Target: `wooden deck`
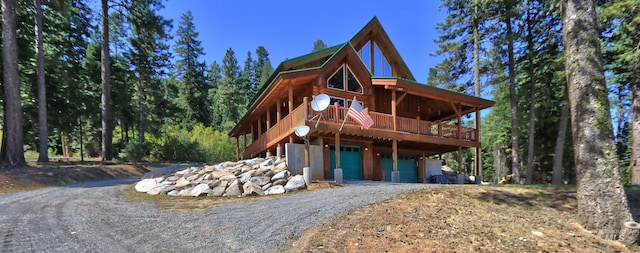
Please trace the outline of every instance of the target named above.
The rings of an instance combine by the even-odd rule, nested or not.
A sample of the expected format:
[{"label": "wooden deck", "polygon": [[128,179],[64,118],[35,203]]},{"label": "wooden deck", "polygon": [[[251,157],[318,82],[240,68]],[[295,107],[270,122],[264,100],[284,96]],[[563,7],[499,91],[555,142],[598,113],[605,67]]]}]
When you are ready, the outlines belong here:
[{"label": "wooden deck", "polygon": [[[365,138],[390,140],[394,139],[438,144],[471,147],[480,147],[477,129],[442,123],[402,117],[396,117],[395,130],[393,116],[389,114],[374,112],[368,112],[375,124],[368,130],[362,130],[351,118],[347,117],[341,133]],[[284,140],[294,133],[296,127],[306,125],[311,127],[311,134],[322,132],[337,132],[346,116],[348,108],[332,105],[322,112],[322,116],[317,128],[314,127],[320,114],[312,110],[309,102],[302,104],[263,133],[245,149],[245,157],[252,157]]]}]

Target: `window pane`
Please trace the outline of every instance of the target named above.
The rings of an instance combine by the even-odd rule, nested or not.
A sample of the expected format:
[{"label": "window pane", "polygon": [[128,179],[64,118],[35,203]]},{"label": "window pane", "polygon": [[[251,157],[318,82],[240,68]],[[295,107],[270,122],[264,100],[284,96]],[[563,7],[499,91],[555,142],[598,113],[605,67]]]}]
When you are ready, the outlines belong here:
[{"label": "window pane", "polygon": [[371,50],[370,52],[371,45],[371,41],[370,41],[366,43],[360,51],[360,56],[362,61],[369,71],[371,71]]},{"label": "window pane", "polygon": [[344,107],[345,105],[345,100],[340,98],[331,97],[330,104],[331,102],[331,106],[332,105],[337,102],[340,107]]},{"label": "window pane", "polygon": [[343,81],[344,73],[344,67],[342,67],[328,80],[327,85],[327,87],[337,89],[344,90],[344,85]]},{"label": "window pane", "polygon": [[390,65],[388,61],[383,56],[383,72],[382,76],[387,77],[391,77],[392,75],[392,70]]},{"label": "window pane", "polygon": [[348,68],[347,70],[347,75],[348,91],[352,92],[361,93],[362,93],[362,87],[355,77],[354,76]]},{"label": "window pane", "polygon": [[382,62],[383,56],[381,52],[376,43],[374,43],[374,59],[375,63],[374,64],[374,68],[373,75],[376,76],[383,76],[383,66]]}]

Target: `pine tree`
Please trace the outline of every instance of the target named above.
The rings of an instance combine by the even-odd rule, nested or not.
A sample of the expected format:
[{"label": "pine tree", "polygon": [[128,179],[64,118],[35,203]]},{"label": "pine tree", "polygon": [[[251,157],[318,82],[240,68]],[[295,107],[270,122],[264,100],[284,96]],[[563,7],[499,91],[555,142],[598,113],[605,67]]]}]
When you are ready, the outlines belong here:
[{"label": "pine tree", "polygon": [[18,46],[16,36],[16,0],[2,0],[2,50],[4,82],[4,101],[5,105],[4,118],[2,154],[2,161],[6,162],[10,167],[22,166],[26,164],[23,149],[23,122],[21,101],[20,94],[20,84],[18,66]]},{"label": "pine tree", "polygon": [[565,49],[567,79],[571,109],[572,130],[575,152],[575,159],[577,174],[577,190],[578,218],[585,228],[609,240],[619,240],[628,245],[634,245],[638,243],[639,230],[627,228],[622,223],[633,220],[619,173],[619,164],[613,139],[612,123],[610,117],[608,95],[604,73],[598,27],[596,17],[595,2],[586,0],[562,0],[563,38]]},{"label": "pine tree", "polygon": [[327,45],[320,39],[319,39],[315,41],[313,47],[312,52],[315,52],[320,50],[328,48],[327,47]]},{"label": "pine tree", "polygon": [[172,70],[172,75],[176,80],[178,93],[177,102],[178,107],[182,110],[182,122],[183,126],[191,126],[197,123],[209,125],[210,121],[207,105],[207,87],[205,73],[206,64],[199,59],[204,55],[204,51],[198,38],[198,33],[193,22],[193,17],[190,11],[188,12],[182,15],[176,34],[177,38],[174,50],[177,57],[175,64]]},{"label": "pine tree", "polygon": [[168,31],[170,27],[170,22],[157,14],[157,11],[163,7],[159,0],[142,0],[131,2],[130,11],[128,16],[128,20],[132,27],[133,32],[132,36],[129,40],[131,47],[129,51],[129,56],[137,80],[134,84],[136,88],[136,93],[135,97],[137,105],[138,115],[138,142],[141,146],[144,142],[144,133],[159,128],[158,124],[161,120],[162,114],[162,105],[166,104],[162,98],[161,83],[159,78],[165,75],[163,71],[169,64],[170,51],[166,41],[170,38]]},{"label": "pine tree", "polygon": [[39,133],[38,135],[39,139],[38,152],[39,150],[38,162],[49,162],[48,151],[48,136],[47,113],[46,90],[44,66],[43,30],[42,9],[42,5],[40,0],[34,0],[35,16],[35,27],[36,49],[37,84],[38,88],[38,119]]},{"label": "pine tree", "polygon": [[102,161],[110,161],[113,157],[113,149],[112,144],[113,132],[111,98],[110,67],[111,69],[109,46],[109,9],[108,0],[101,0],[101,7],[101,73],[102,88],[101,103],[101,119],[102,137],[101,141],[102,153]]}]

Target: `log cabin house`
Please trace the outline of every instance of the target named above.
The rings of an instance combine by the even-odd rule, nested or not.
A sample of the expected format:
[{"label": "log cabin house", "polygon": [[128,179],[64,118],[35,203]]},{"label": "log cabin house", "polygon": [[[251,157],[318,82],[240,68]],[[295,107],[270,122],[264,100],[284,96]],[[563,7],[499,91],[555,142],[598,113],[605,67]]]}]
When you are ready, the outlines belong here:
[{"label": "log cabin house", "polygon": [[[344,180],[379,180],[399,182],[424,182],[424,157],[451,152],[458,152],[458,161],[460,165],[462,149],[475,148],[479,155],[481,144],[478,133],[480,128],[479,111],[492,106],[494,102],[480,98],[424,85],[417,82],[402,59],[378,20],[375,16],[368,24],[346,43],[318,51],[282,62],[262,87],[249,105],[247,112],[230,133],[230,137],[236,137],[238,159],[243,146],[245,158],[270,155],[276,150],[280,151],[286,143],[303,143],[302,139],[293,134],[297,126],[307,125],[311,129],[308,136],[312,144],[322,148],[322,158],[315,155],[312,159],[322,159],[321,177],[334,180],[334,169],[339,168]],[[351,119],[345,116],[354,97],[363,104],[375,123],[371,128],[364,130]],[[326,109],[316,127],[318,112],[312,110],[310,103],[317,94],[328,94],[332,100],[330,106]],[[476,117],[475,128],[464,127],[456,122],[473,113]],[[476,155],[474,168],[479,168],[480,161]],[[481,169],[475,169],[475,175],[481,175]],[[346,118],[342,131],[338,131]]]}]

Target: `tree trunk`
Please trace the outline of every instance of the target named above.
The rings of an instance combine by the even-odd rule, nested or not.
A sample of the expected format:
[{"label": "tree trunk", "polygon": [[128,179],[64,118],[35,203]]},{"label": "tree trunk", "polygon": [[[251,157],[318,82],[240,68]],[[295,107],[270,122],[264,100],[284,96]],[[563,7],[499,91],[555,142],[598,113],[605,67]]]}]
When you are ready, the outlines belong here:
[{"label": "tree trunk", "polygon": [[45,75],[44,60],[43,41],[42,18],[42,5],[40,0],[34,0],[35,14],[35,25],[36,47],[37,75],[38,97],[38,112],[39,134],[39,151],[38,162],[49,162],[48,151],[48,136],[47,113],[46,92]]},{"label": "tree trunk", "polygon": [[508,175],[508,169],[506,164],[507,162],[507,158],[504,150],[497,146],[494,146],[493,154],[494,156],[494,173],[493,177],[491,181],[494,184],[496,184],[502,180],[504,176]]},{"label": "tree trunk", "polygon": [[[630,183],[634,185],[640,185],[640,60],[636,58],[634,59],[632,71],[633,80],[632,87],[633,98],[632,105],[632,134],[631,132],[632,139],[630,163]],[[636,45],[640,45],[640,31],[635,31],[634,42]],[[639,53],[640,50],[636,49]]]},{"label": "tree trunk", "polygon": [[627,228],[623,223],[633,220],[628,204],[625,191],[621,182],[616,148],[613,138],[613,130],[609,109],[608,93],[604,73],[595,3],[589,0],[563,0],[562,4],[563,40],[565,47],[565,65],[571,110],[571,115],[577,182],[577,190],[578,218],[585,228],[607,239],[621,241],[628,245],[637,245],[640,230]]},{"label": "tree trunk", "polygon": [[530,103],[529,123],[528,146],[527,160],[526,183],[531,185],[533,174],[534,149],[535,133],[535,119],[536,91],[536,83],[534,62],[534,58],[533,56],[535,52],[534,48],[533,35],[533,20],[530,15],[532,15],[528,0],[526,4],[527,12],[527,16],[526,20],[527,24],[527,42],[528,58],[529,66],[530,84],[531,98]]},{"label": "tree trunk", "polygon": [[102,6],[101,23],[102,27],[101,34],[102,39],[101,50],[101,65],[102,87],[101,105],[102,125],[102,161],[109,161],[113,159],[112,148],[113,131],[112,128],[111,105],[110,67],[109,40],[109,27],[108,0],[102,0]]},{"label": "tree trunk", "polygon": [[3,132],[6,137],[6,146],[2,153],[4,162],[10,167],[17,167],[26,165],[23,147],[24,142],[23,137],[23,119],[20,94],[20,85],[18,67],[18,51],[16,35],[16,0],[2,0],[2,42],[3,50],[2,50],[4,78],[5,104],[5,111],[4,120],[6,127]]},{"label": "tree trunk", "polygon": [[512,137],[511,135],[512,145],[512,175],[513,173],[512,181],[515,183],[520,183],[520,178],[519,165],[520,161],[518,153],[519,148],[519,144],[518,140],[520,135],[519,131],[518,122],[517,102],[515,76],[514,44],[513,33],[511,19],[511,7],[509,7],[505,14],[506,18],[505,21],[507,30],[506,34],[508,46],[508,69],[511,110],[511,129]]},{"label": "tree trunk", "polygon": [[566,98],[566,91],[565,94],[565,98],[563,101],[563,106],[561,110],[561,115],[559,128],[555,146],[554,156],[553,169],[552,183],[556,185],[562,184],[562,169],[563,155],[565,143],[566,134],[567,126],[569,115],[569,106],[568,102]]},{"label": "tree trunk", "polygon": [[[474,81],[475,97],[481,97],[480,90],[480,72],[479,49],[479,36],[478,31],[479,27],[478,6],[478,0],[474,0],[474,9],[473,30],[474,50],[473,54],[474,66]],[[481,169],[481,155],[478,149],[473,149],[474,157],[475,162],[473,168],[474,173],[480,171],[479,166]],[[477,121],[473,121],[474,126],[477,130],[477,136],[481,136],[480,130],[476,124]],[[479,114],[476,114],[476,118],[480,116]]]}]

